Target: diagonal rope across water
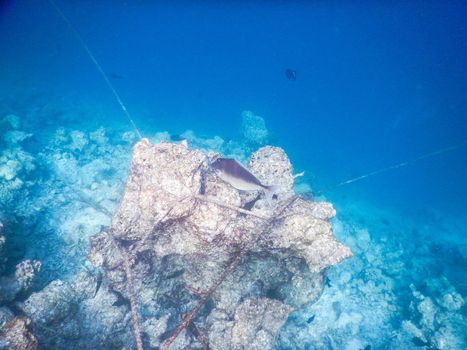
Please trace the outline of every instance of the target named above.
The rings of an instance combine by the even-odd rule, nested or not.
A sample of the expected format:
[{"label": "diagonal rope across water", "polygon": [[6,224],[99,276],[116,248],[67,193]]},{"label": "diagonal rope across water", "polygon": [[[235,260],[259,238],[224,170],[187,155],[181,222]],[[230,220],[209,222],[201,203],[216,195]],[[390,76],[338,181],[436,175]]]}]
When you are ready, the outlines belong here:
[{"label": "diagonal rope across water", "polygon": [[338,183],[335,185],[316,192],[315,194],[321,194],[330,190],[356,182],[363,180],[367,178],[387,172],[393,170],[407,166],[422,160],[446,153],[454,151],[467,145],[467,140],[463,142],[456,145],[451,146],[443,148],[424,154],[413,159],[402,162],[370,172]]},{"label": "diagonal rope across water", "polygon": [[56,11],[59,15],[67,24],[82,47],[86,53],[97,69],[115,98],[130,123],[140,139],[142,138],[142,135],[125,105],[105,72],[80,34],[74,27],[71,22],[61,10],[56,3],[52,0],[47,0]]}]

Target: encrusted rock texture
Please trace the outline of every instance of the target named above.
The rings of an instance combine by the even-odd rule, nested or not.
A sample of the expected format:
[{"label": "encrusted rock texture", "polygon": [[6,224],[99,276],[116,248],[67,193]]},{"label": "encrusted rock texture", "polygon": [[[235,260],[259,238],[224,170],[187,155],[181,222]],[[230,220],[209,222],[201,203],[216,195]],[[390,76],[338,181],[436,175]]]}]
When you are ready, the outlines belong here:
[{"label": "encrusted rock texture", "polygon": [[0,349],[19,350],[36,350],[38,345],[37,340],[32,333],[28,330],[27,326],[30,324],[30,320],[25,318],[17,317],[3,325],[2,329],[0,331]]},{"label": "encrusted rock texture", "polygon": [[144,138],[134,146],[130,172],[121,202],[112,219],[111,225],[92,238],[89,259],[93,267],[78,274],[70,282],[56,281],[17,305],[32,320],[39,343],[54,348],[65,348],[71,344],[85,348],[135,348],[131,326],[129,284],[123,256],[127,257],[132,276],[144,348],[159,348],[186,316],[204,298],[209,299],[192,320],[171,345],[170,349],[203,349],[269,349],[274,347],[276,335],[291,312],[318,299],[323,290],[325,269],[351,256],[351,250],[334,239],[329,220],[336,214],[330,203],[309,201],[299,197],[293,191],[294,179],[290,162],[282,148],[266,146],[251,155],[248,167],[263,184],[279,186],[271,206],[260,193],[247,193],[237,190],[210,171],[206,154],[181,143],[160,142],[154,145]]},{"label": "encrusted rock texture", "polygon": [[[279,186],[277,197],[271,206],[259,196],[252,199],[251,193],[242,193],[210,172],[204,154],[180,144],[162,142],[156,146],[143,139],[135,147],[129,176],[122,201],[114,216],[110,228],[94,238],[89,258],[96,266],[103,267],[112,288],[123,295],[127,293],[127,281],[115,240],[123,242],[132,260],[132,266],[135,276],[137,295],[146,299],[140,301],[142,306],[155,310],[161,307],[170,314],[172,327],[180,321],[180,315],[188,311],[219,278],[229,263],[244,249],[249,249],[239,266],[226,278],[213,295],[211,304],[207,305],[196,320],[210,341],[210,348],[221,349],[229,344],[232,349],[252,348],[267,349],[273,345],[275,334],[292,310],[316,300],[322,291],[324,269],[352,255],[350,250],[335,240],[328,220],[336,214],[330,203],[306,201],[294,195],[292,167],[286,153],[280,148],[266,146],[251,155],[249,166],[250,170],[265,184]],[[197,344],[196,335],[185,333],[185,342],[173,343],[185,347],[187,342]],[[248,208],[252,215],[234,210],[241,207]]]}]

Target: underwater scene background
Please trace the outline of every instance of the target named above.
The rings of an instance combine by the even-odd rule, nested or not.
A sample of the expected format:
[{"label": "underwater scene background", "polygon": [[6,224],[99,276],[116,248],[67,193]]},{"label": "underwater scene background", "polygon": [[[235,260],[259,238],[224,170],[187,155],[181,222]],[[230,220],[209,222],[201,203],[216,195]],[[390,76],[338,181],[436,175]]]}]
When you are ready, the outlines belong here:
[{"label": "underwater scene background", "polygon": [[[279,326],[271,347],[275,349],[467,349],[467,211],[467,3],[463,1],[368,2],[364,1],[124,1],[0,0],[0,324],[2,328],[16,316],[29,316],[31,329],[41,349],[104,348],[138,348],[131,338],[127,344],[81,343],[66,333],[68,308],[45,321],[23,305],[54,281],[68,281],[84,269],[92,269],[87,259],[92,237],[111,224],[111,218],[120,203],[130,169],[133,147],[140,137],[110,89],[115,89],[141,135],[153,142],[187,140],[189,147],[233,157],[247,165],[249,155],[265,144],[280,147],[287,153],[296,175],[294,190],[308,199],[331,202],[338,214],[330,221],[337,240],[351,249],[353,256],[325,270],[325,285],[318,299],[294,309]],[[162,340],[180,321],[170,319]],[[161,344],[144,339],[144,348],[158,348]],[[18,264],[27,271],[18,279]],[[91,329],[98,319],[85,319]],[[0,349],[11,346],[0,338]],[[132,328],[128,317],[124,327]],[[107,338],[114,336],[108,328]]]}]

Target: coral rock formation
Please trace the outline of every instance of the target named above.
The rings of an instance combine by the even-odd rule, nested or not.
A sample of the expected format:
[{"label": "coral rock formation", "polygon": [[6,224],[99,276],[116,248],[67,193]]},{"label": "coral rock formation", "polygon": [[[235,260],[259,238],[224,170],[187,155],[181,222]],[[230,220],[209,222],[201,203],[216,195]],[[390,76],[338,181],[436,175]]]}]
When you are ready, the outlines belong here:
[{"label": "coral rock formation", "polygon": [[[250,157],[250,168],[263,182],[279,186],[272,207],[258,194],[245,193],[235,189],[211,172],[204,153],[181,144],[162,142],[154,145],[144,138],[135,145],[130,170],[123,197],[108,227],[91,239],[91,247],[88,257],[93,266],[77,274],[68,282],[57,280],[16,305],[32,321],[34,333],[44,348],[143,348],[180,349],[188,347],[218,349],[268,349],[273,347],[279,330],[292,311],[317,300],[323,289],[325,268],[350,256],[352,252],[334,239],[328,220],[336,214],[329,203],[307,201],[294,194],[292,167],[284,151],[274,147],[263,147]],[[80,135],[75,135],[75,143],[87,147]],[[7,311],[3,318],[11,321]],[[95,138],[101,139],[102,135],[96,133]]]},{"label": "coral rock formation", "polygon": [[30,320],[23,318],[17,317],[12,320],[6,323],[2,328],[0,332],[0,349],[17,350],[33,350],[37,349],[38,344],[36,339],[32,333],[26,328],[30,324]]},{"label": "coral rock formation", "polygon": [[[196,300],[202,299],[220,277],[225,277],[212,293],[213,311],[207,307],[195,322],[211,324],[207,336],[214,339],[223,338],[218,347],[212,340],[211,348],[224,348],[228,343],[233,348],[244,348],[247,344],[258,343],[258,348],[271,348],[274,335],[292,308],[314,301],[320,295],[323,285],[322,270],[350,256],[352,252],[333,238],[330,224],[326,221],[336,213],[328,203],[308,202],[295,196],[292,190],[293,180],[290,163],[285,153],[280,148],[266,147],[252,155],[250,165],[260,179],[279,186],[278,197],[272,209],[262,199],[258,200],[248,213],[237,210],[249,195],[240,192],[221,180],[208,170],[203,153],[180,144],[161,142],[156,146],[143,139],[135,147],[129,176],[122,201],[112,221],[111,227],[94,238],[89,258],[97,267],[103,267],[113,288],[123,295],[128,295],[128,279],[123,267],[126,254],[129,259],[135,282],[136,297],[146,296],[147,304],[140,299],[140,308],[157,310],[157,304],[173,316],[167,327],[172,328],[178,321],[172,318],[192,309]],[[232,328],[227,334],[217,335],[220,321],[212,322],[220,312],[225,320],[238,320],[224,326]],[[222,274],[240,254],[242,260],[228,275]],[[255,327],[264,327],[263,336],[247,334]],[[244,313],[258,308],[250,324]],[[195,336],[185,334],[185,342],[196,342]],[[123,247],[128,253],[120,253]]]}]

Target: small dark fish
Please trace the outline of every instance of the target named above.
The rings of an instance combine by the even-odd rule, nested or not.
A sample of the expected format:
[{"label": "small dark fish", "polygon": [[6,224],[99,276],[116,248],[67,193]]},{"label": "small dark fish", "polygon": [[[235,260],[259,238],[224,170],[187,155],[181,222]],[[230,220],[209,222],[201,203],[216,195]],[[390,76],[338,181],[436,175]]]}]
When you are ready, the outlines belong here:
[{"label": "small dark fish", "polygon": [[167,276],[166,279],[170,279],[179,277],[179,276],[183,275],[183,274],[185,271],[185,269],[181,269],[181,270],[176,271]]},{"label": "small dark fish", "polygon": [[120,306],[125,305],[130,306],[130,301],[119,292],[114,290],[111,291],[117,296],[117,300],[111,305],[114,306]]},{"label": "small dark fish", "polygon": [[259,190],[264,192],[267,200],[270,204],[274,194],[277,190],[276,186],[271,186],[263,185],[258,178],[242,165],[234,159],[230,158],[217,158],[211,163],[211,167],[221,179],[228,183],[236,189],[246,191],[257,191]]},{"label": "small dark fish", "polygon": [[96,286],[94,296],[97,295],[98,292],[101,286],[103,279],[103,274],[99,272],[97,275],[96,280]]},{"label": "small dark fish", "polygon": [[390,226],[390,223],[386,218],[382,217],[381,220],[382,223],[387,226]]},{"label": "small dark fish", "polygon": [[286,78],[291,81],[295,81],[297,77],[297,72],[295,70],[291,69],[286,69],[285,72]]},{"label": "small dark fish", "polygon": [[171,134],[170,136],[170,140],[175,142],[179,142],[187,139],[178,134]]},{"label": "small dark fish", "polygon": [[127,248],[128,248],[137,241],[136,239],[132,239],[116,238],[117,241],[122,247]]},{"label": "small dark fish", "polygon": [[417,337],[413,337],[411,341],[412,341],[413,344],[417,347],[424,347],[428,345],[428,342],[423,341],[421,338]]},{"label": "small dark fish", "polygon": [[360,350],[371,350],[371,345],[368,345],[363,348]]},{"label": "small dark fish", "polygon": [[329,278],[329,277],[326,276],[325,279],[325,285],[328,287],[332,287],[331,282]]},{"label": "small dark fish", "polygon": [[[259,200],[260,196],[261,195],[258,195],[252,200],[246,203],[245,204],[242,208],[242,209],[250,211],[254,206],[257,201]],[[245,215],[247,214],[243,214],[241,215]]]},{"label": "small dark fish", "polygon": [[[187,326],[188,331],[199,341],[202,346],[203,350],[209,350],[209,341],[199,330],[193,322],[189,322]],[[188,316],[184,312],[181,316],[182,320],[183,320]]]},{"label": "small dark fish", "polygon": [[315,318],[315,315],[312,315],[312,316],[308,318],[307,322],[308,324],[312,323]]}]

